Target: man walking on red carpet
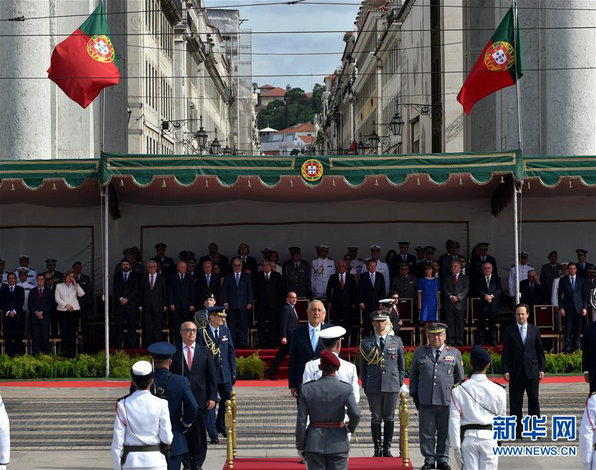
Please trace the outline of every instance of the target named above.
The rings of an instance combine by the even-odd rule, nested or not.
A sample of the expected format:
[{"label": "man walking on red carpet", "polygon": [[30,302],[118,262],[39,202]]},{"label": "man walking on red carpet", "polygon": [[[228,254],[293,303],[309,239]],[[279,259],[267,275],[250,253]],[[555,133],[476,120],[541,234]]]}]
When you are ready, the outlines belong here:
[{"label": "man walking on red carpet", "polygon": [[[360,409],[356,403],[351,385],[334,378],[340,366],[339,357],[327,350],[323,350],[320,355],[321,362],[320,367],[323,374],[321,378],[304,384],[300,393],[296,426],[296,447],[304,456],[308,470],[348,470],[349,445],[348,432],[353,433],[358,425],[360,418]],[[348,423],[343,422],[347,407]],[[309,417],[310,421],[307,431],[307,421]]]}]

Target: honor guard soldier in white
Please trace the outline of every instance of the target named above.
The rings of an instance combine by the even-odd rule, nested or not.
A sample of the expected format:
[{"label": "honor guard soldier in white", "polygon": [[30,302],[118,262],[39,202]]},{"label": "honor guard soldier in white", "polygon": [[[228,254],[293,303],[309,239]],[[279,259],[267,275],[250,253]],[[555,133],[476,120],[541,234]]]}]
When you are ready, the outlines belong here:
[{"label": "honor guard soldier in white", "polygon": [[132,368],[132,379],[137,390],[131,394],[124,397],[117,402],[112,445],[111,446],[113,470],[130,469],[157,470],[167,470],[167,464],[164,452],[169,451],[169,446],[172,442],[173,437],[167,400],[155,396],[151,394],[150,388],[154,381],[154,375],[151,364],[146,361],[137,361]]}]

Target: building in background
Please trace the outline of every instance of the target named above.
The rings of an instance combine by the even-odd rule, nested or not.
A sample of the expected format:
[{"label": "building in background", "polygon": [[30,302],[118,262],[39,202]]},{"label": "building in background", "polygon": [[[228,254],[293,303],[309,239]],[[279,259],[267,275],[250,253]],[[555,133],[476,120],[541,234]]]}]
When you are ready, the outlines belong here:
[{"label": "building in background", "polygon": [[[52,81],[38,78],[45,77],[54,46],[78,28],[97,5],[87,0],[71,0],[64,2],[29,0],[5,0],[1,4],[2,17],[37,17],[23,22],[0,22],[0,34],[4,36],[0,50],[0,61],[9,65],[11,80],[5,80],[0,90],[0,111],[10,117],[0,131],[0,159],[33,159],[98,158],[101,152],[141,154],[192,154],[221,152],[227,147],[254,153],[256,146],[254,107],[256,97],[252,90],[251,31],[239,31],[240,21],[237,10],[214,10],[212,20],[202,0],[111,0],[104,4],[122,78],[119,85],[108,88],[85,110],[68,98]],[[233,27],[229,31],[227,23],[219,18],[228,18]]]},{"label": "building in background", "polygon": [[[499,151],[518,148],[515,86],[507,88],[477,103],[470,117],[466,116],[456,98],[468,72],[510,6],[510,2],[477,8],[475,0],[363,0],[355,21],[355,30],[344,35],[345,46],[341,66],[326,79],[326,97],[321,115],[316,118],[317,130],[316,144],[318,153],[345,153],[357,140],[359,153],[429,153],[473,151]],[[596,91],[584,84],[596,82],[596,62],[590,50],[596,38],[592,25],[596,20],[596,3],[585,0],[572,0],[562,10],[555,1],[518,0],[524,74],[520,81],[523,149],[525,155],[583,155],[596,153],[596,137],[593,131],[596,127]]]}]

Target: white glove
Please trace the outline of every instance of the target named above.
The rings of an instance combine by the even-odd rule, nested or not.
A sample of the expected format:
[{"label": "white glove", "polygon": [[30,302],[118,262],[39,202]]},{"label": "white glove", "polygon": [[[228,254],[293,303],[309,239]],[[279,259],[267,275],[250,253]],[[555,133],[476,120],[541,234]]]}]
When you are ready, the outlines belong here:
[{"label": "white glove", "polygon": [[458,467],[459,468],[463,470],[464,468],[463,456],[462,455],[461,448],[454,448],[454,452],[455,462]]},{"label": "white glove", "polygon": [[409,388],[404,382],[400,388],[400,393],[407,393],[405,394],[409,395]]}]

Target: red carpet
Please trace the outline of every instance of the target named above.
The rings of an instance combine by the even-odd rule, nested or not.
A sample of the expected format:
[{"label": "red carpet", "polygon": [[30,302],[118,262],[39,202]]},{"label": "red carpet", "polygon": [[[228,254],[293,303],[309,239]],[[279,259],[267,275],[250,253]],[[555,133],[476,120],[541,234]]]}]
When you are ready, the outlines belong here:
[{"label": "red carpet", "polygon": [[[233,470],[305,470],[305,465],[300,463],[300,458],[239,458],[233,461]],[[382,470],[386,469],[397,470],[413,469],[412,465],[404,466],[401,458],[378,458],[354,457],[349,459],[349,470]],[[223,468],[225,470],[229,468],[226,462]]]}]

